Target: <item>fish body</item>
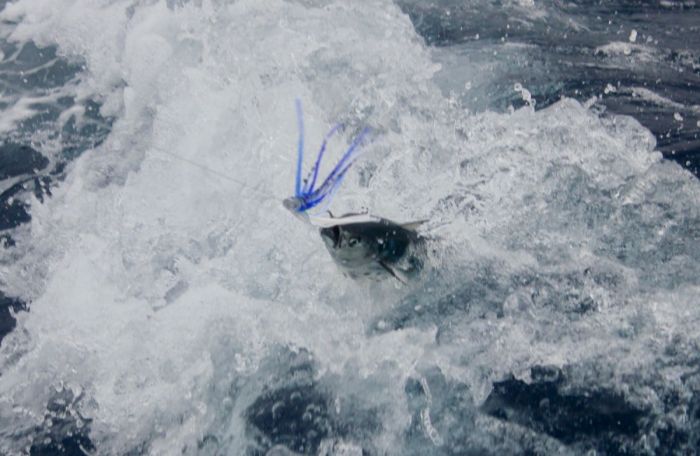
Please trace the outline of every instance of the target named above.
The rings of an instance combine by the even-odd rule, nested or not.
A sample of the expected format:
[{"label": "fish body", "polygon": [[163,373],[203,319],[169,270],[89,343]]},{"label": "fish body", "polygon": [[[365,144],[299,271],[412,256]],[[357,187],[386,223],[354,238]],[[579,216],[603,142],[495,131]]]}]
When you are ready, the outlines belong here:
[{"label": "fish body", "polygon": [[343,220],[360,217],[354,213],[336,219],[340,224],[320,228],[320,234],[332,258],[348,276],[355,279],[366,278],[376,280],[392,276],[404,283],[411,279],[422,269],[425,250],[425,239],[414,230],[422,221],[403,225],[378,217],[368,217],[369,220],[350,223],[342,223]]}]

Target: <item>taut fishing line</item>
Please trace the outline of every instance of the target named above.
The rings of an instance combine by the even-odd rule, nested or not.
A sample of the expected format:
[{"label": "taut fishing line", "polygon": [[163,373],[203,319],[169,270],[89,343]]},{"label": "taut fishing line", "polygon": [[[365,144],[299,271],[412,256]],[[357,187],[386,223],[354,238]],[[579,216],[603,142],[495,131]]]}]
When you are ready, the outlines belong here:
[{"label": "taut fishing line", "polygon": [[[340,186],[346,174],[359,155],[366,138],[370,132],[370,128],[364,128],[353,140],[348,148],[322,183],[316,187],[319,170],[328,142],[343,126],[339,124],[334,126],[325,136],[314,164],[306,179],[302,179],[302,174],[304,150],[304,126],[301,102],[298,98],[295,104],[297,116],[298,128],[297,161],[296,166],[294,196],[287,198],[283,200],[284,207],[303,220],[308,221],[309,215],[307,211],[324,202],[323,208],[327,207]],[[224,179],[235,183],[242,188],[250,190],[266,198],[275,199],[279,198],[259,188],[252,186],[241,180],[232,177],[194,161],[178,155],[172,152],[158,148],[152,148],[157,153],[161,153]]]},{"label": "taut fishing line", "polygon": [[257,193],[262,196],[272,199],[279,199],[279,198],[267,192],[256,187],[254,187],[240,180],[210,168],[206,166],[173,153],[160,149],[152,149],[157,153],[161,153],[186,163],[199,169],[217,176],[221,178],[235,183],[241,187]]}]

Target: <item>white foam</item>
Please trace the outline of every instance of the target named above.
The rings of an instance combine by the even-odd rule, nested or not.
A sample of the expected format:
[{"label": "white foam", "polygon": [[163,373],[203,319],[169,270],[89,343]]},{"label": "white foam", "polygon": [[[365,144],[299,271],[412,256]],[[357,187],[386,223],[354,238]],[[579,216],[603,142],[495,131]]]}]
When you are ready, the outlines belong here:
[{"label": "white foam", "polygon": [[628,38],[631,43],[632,43],[636,42],[637,36],[637,31],[634,29],[632,29]]},{"label": "white foam", "polygon": [[[228,454],[240,454],[246,442],[242,413],[267,378],[259,366],[280,345],[310,350],[319,367],[318,377],[338,375],[340,387],[359,391],[372,378],[367,400],[382,410],[383,431],[364,445],[392,455],[410,423],[402,385],[419,365],[436,365],[483,399],[501,375],[543,362],[562,364],[588,359],[613,347],[611,363],[625,358],[630,345],[643,363],[662,349],[647,351],[617,331],[637,318],[637,310],[648,312],[639,336],[648,342],[662,325],[691,320],[670,310],[677,298],[686,303],[699,291],[686,279],[670,295],[654,293],[655,308],[646,299],[644,266],[619,259],[604,248],[613,242],[651,249],[678,238],[631,238],[635,221],[624,219],[631,204],[652,227],[665,217],[644,204],[652,198],[663,200],[680,222],[695,215],[700,187],[676,165],[661,164],[652,135],[631,118],[601,118],[570,99],[543,110],[522,109],[509,114],[485,113],[471,118],[445,99],[431,78],[438,69],[406,17],[389,0],[366,6],[339,2],[317,7],[304,2],[242,0],[231,4],[207,0],[174,7],[156,3],[25,0],[9,5],[2,16],[19,21],[13,38],[38,40],[85,59],[88,68],[80,90],[100,94],[118,118],[106,142],[78,159],[51,200],[32,206],[31,232],[20,257],[0,269],[7,291],[32,301],[31,312],[19,316],[18,329],[3,342],[0,421],[7,437],[0,448],[9,453],[28,444],[21,433],[42,423],[52,388],[65,387],[85,394],[77,407],[91,420],[90,437],[102,453],[119,454],[145,444],[152,454],[194,453],[203,434],[216,433]],[[315,231],[291,217],[281,203],[292,191],[296,135],[294,97],[304,100],[309,148],[313,150],[331,123],[341,119],[353,128],[368,124],[380,135],[347,179],[332,208],[339,213],[370,207],[375,214],[399,221],[429,217],[441,230],[445,269],[459,282],[496,263],[505,275],[534,269],[544,274],[607,266],[621,282],[620,288],[592,283],[587,290],[606,310],[590,319],[568,320],[562,310],[529,301],[515,290],[504,319],[489,316],[456,321],[463,333],[445,335],[437,345],[434,325],[367,336],[370,323],[391,310],[410,289],[397,289],[392,281],[373,287],[345,279],[333,265]],[[697,259],[692,252],[677,256],[678,270],[697,271]],[[609,212],[610,225],[587,218],[596,207]],[[229,406],[231,386],[237,379],[250,381]],[[341,151],[353,136],[351,130],[331,147]],[[236,183],[242,181],[274,196],[264,197]],[[368,186],[362,185],[359,172],[372,173]],[[187,161],[232,177],[225,180]]]},{"label": "white foam", "polygon": [[614,41],[604,45],[595,48],[595,54],[603,54],[609,57],[616,57],[633,58],[642,62],[650,62],[655,60],[655,55],[656,51],[650,47],[642,44],[638,44],[632,40],[630,35],[630,41]]},{"label": "white foam", "polygon": [[691,110],[700,113],[700,105],[685,105],[662,96],[651,90],[643,87],[634,87],[631,89],[633,96],[638,97],[661,106],[684,110]]}]

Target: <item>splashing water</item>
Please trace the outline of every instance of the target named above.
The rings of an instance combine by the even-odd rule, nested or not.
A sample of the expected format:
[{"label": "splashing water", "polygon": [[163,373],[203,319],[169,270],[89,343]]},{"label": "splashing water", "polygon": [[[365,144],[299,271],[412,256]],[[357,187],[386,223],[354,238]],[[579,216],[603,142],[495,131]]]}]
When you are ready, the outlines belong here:
[{"label": "splashing water", "polygon": [[[664,429],[682,430],[691,449],[698,388],[697,358],[700,278],[700,185],[695,177],[656,153],[654,137],[631,117],[602,116],[569,98],[536,112],[531,105],[510,112],[470,115],[443,94],[434,79],[439,67],[406,15],[389,0],[373,2],[371,8],[345,2],[285,1],[132,1],[20,0],[5,7],[0,19],[12,25],[6,40],[56,46],[62,58],[84,63],[77,91],[100,99],[102,113],[115,118],[106,139],[74,160],[50,199],[31,201],[31,220],[13,248],[3,251],[0,278],[4,292],[31,304],[0,348],[0,453],[25,454],[72,444],[97,454],[450,454],[580,453],[603,446],[652,452],[664,446]],[[430,217],[430,229],[440,239],[424,279],[400,290],[391,283],[360,285],[342,276],[308,227],[292,222],[277,200],[243,190],[240,181],[273,195],[287,195],[297,132],[290,100],[305,99],[308,138],[320,138],[335,118],[356,133],[365,125],[376,126],[374,145],[351,171],[340,162],[325,194],[344,177],[344,190],[333,202],[349,212],[368,207],[388,218],[406,220]],[[585,415],[594,426],[572,429],[539,417],[551,408],[573,421]],[[308,182],[296,182],[297,195],[313,192],[320,156]],[[233,178],[210,176],[183,159]]]}]

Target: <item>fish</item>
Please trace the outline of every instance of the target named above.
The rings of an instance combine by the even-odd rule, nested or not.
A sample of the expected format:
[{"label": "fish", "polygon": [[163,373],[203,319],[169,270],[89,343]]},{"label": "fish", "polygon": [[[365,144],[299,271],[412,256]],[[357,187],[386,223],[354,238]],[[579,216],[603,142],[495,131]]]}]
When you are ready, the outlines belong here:
[{"label": "fish", "polygon": [[[323,181],[317,186],[319,170],[329,140],[343,125],[335,125],[324,138],[314,164],[306,179],[302,179],[304,147],[304,130],[301,104],[298,99],[296,103],[299,134],[298,144],[294,195],[283,200],[283,206],[301,220],[320,229],[321,238],[335,263],[340,266],[346,275],[354,279],[367,278],[377,280],[391,276],[405,284],[419,273],[423,266],[425,255],[425,238],[418,233],[417,229],[425,220],[402,224],[366,213],[350,213],[336,218],[328,211],[329,217],[319,216],[318,207],[323,201],[327,206],[339,188],[346,174],[358,156],[369,132],[368,128],[363,129],[355,138],[335,166]],[[313,208],[317,213],[310,213]]]},{"label": "fish", "polygon": [[330,219],[338,221],[334,224],[320,228],[320,235],[333,260],[343,271],[345,275],[353,279],[381,280],[390,276],[405,284],[416,277],[422,270],[426,254],[426,238],[417,232],[417,228],[427,221],[423,220],[401,224],[386,219],[365,214],[347,214],[341,217]]}]

